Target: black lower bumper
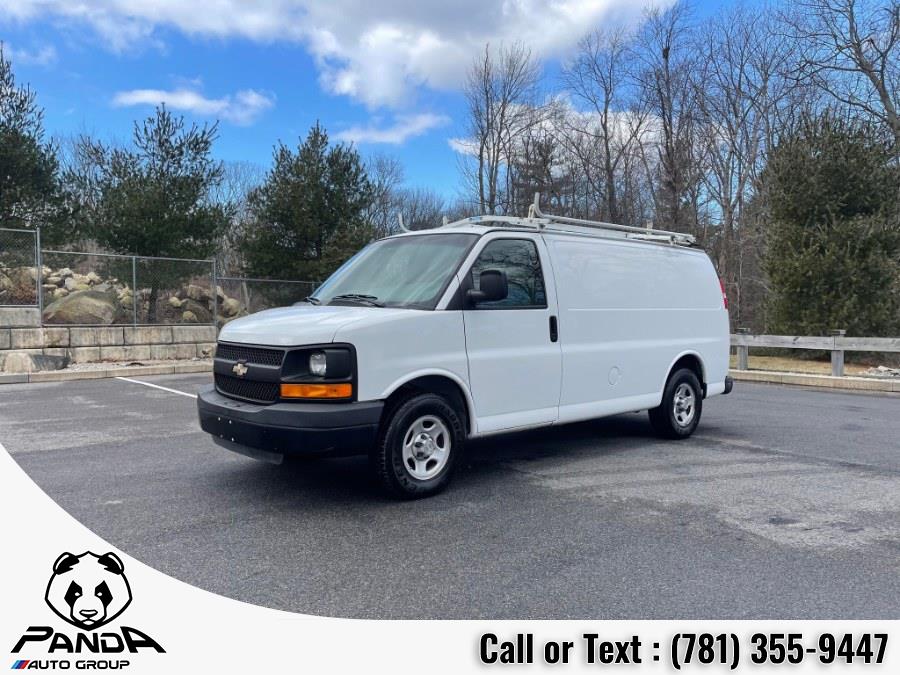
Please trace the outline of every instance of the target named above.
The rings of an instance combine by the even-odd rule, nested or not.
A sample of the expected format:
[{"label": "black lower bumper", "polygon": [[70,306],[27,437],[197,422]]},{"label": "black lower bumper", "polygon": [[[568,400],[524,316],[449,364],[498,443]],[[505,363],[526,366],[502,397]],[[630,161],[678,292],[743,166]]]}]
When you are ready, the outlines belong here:
[{"label": "black lower bumper", "polygon": [[725,381],[725,385],[724,394],[728,394],[732,391],[734,383],[732,376],[726,376]]},{"label": "black lower bumper", "polygon": [[270,405],[260,405],[224,397],[211,386],[200,391],[197,399],[200,424],[204,431],[223,441],[226,447],[242,446],[278,455],[304,455],[349,454],[365,451],[374,443],[384,402],[314,403],[277,403]]}]

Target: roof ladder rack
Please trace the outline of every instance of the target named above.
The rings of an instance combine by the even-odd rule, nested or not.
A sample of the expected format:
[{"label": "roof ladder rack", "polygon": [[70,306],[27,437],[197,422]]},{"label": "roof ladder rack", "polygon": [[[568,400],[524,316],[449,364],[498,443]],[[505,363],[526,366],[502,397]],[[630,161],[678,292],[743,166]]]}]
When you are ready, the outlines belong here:
[{"label": "roof ladder rack", "polygon": [[[529,207],[527,220],[534,222],[539,229],[549,229],[558,230],[551,225],[559,224],[622,232],[629,238],[653,241],[666,241],[670,243],[690,246],[695,244],[696,240],[694,236],[689,234],[657,229],[631,226],[546,214],[540,210],[540,193],[536,191],[533,203]],[[560,231],[566,231],[560,227]]]},{"label": "roof ladder rack", "polygon": [[[567,229],[563,226],[569,225],[596,230],[612,231],[622,233],[626,239],[668,243],[674,245],[693,246],[697,242],[693,235],[665,230],[639,227],[546,214],[540,210],[540,193],[536,191],[533,203],[529,207],[527,217],[522,217],[488,214],[468,217],[451,223],[444,222],[442,227],[450,228],[471,225],[487,225],[494,223],[500,226],[524,227],[539,230],[591,236],[595,233]],[[405,231],[409,231],[404,225],[401,217],[401,228]]]}]

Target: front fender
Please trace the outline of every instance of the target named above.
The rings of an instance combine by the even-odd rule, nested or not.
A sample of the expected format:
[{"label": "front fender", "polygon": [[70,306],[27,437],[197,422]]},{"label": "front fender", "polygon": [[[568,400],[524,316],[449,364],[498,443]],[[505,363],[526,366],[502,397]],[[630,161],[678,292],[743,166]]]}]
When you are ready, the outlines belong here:
[{"label": "front fender", "polygon": [[442,369],[433,368],[431,369],[423,369],[407,374],[393,382],[384,390],[379,398],[385,400],[406,385],[422,377],[441,377],[452,381],[458,386],[463,395],[471,424],[470,435],[477,433],[477,419],[473,399],[467,383],[455,373]]}]

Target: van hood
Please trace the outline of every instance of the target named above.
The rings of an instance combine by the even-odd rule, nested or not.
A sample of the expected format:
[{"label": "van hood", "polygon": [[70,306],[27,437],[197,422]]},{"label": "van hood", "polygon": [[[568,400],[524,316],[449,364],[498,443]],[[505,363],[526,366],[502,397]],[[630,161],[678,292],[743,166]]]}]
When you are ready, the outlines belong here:
[{"label": "van hood", "polygon": [[302,305],[267,310],[234,320],[225,325],[219,333],[219,340],[238,343],[289,347],[333,342],[337,331],[348,324],[361,320],[375,321],[388,320],[398,315],[407,314],[411,310],[357,306],[325,306]]}]

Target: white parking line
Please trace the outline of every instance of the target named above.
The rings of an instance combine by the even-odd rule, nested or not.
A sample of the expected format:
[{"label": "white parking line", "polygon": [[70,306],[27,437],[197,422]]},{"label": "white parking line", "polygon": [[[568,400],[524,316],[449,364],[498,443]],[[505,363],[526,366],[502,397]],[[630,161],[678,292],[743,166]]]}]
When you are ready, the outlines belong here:
[{"label": "white parking line", "polygon": [[126,377],[117,376],[115,379],[142,385],[152,388],[196,399],[197,395],[158,385],[139,380]]}]

